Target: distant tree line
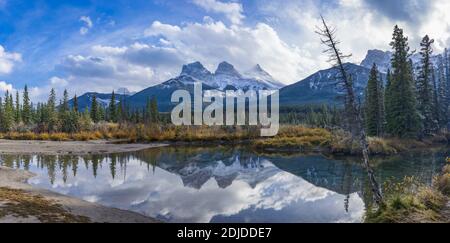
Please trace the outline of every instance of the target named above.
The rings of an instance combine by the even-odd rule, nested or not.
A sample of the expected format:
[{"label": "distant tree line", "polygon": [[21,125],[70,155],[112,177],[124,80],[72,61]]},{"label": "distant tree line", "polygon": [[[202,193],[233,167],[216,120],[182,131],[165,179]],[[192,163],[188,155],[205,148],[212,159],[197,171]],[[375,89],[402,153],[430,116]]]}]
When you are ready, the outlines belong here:
[{"label": "distant tree line", "polygon": [[30,100],[28,88],[29,87],[25,86],[23,92],[21,101],[18,90],[15,94],[15,99],[12,93],[6,91],[4,98],[0,98],[0,132],[7,132],[13,131],[24,132],[28,131],[41,132],[58,132],[73,133],[90,129],[94,123],[104,122],[121,123],[136,123],[153,124],[161,122],[157,101],[155,98],[148,99],[146,106],[142,109],[132,109],[125,103],[124,99],[117,100],[114,91],[108,106],[104,107],[99,103],[95,94],[92,96],[91,101],[90,109],[79,110],[78,97],[75,95],[72,100],[72,104],[70,104],[67,90],[64,91],[62,100],[57,104],[56,92],[53,88],[50,92],[47,102],[41,102],[34,105]]},{"label": "distant tree line", "polygon": [[329,128],[333,128],[340,127],[343,122],[343,118],[342,107],[335,105],[331,106],[324,104],[313,104],[309,105],[298,106],[288,107],[280,107],[280,123],[284,124],[295,125],[307,125],[312,127]]}]

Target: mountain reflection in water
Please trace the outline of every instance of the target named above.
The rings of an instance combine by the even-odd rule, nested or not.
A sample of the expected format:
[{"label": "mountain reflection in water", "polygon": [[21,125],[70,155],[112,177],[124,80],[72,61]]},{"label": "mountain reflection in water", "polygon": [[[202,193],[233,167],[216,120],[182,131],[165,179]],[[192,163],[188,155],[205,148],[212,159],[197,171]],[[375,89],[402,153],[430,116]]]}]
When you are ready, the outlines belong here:
[{"label": "mountain reflection in water", "polygon": [[[0,155],[0,165],[28,170],[38,175],[28,181],[36,186],[104,205],[134,211],[169,222],[360,222],[370,198],[363,171],[357,160],[346,158],[333,159],[318,155],[259,155],[245,148],[221,147],[192,148],[188,147],[169,147],[107,156],[93,155],[80,157],[76,156],[22,156]],[[432,155],[428,154],[422,156],[412,155],[409,159],[401,156],[374,161],[379,179],[383,181],[392,177],[400,179],[406,176],[416,176],[426,182],[431,182],[431,178],[443,165],[444,154],[437,152]]]}]

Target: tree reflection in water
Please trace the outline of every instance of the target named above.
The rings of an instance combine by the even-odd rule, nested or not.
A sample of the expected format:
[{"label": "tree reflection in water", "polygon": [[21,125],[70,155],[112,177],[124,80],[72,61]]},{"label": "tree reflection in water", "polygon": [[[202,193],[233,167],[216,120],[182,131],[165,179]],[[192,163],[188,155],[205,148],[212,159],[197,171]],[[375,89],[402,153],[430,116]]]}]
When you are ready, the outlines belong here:
[{"label": "tree reflection in water", "polygon": [[[27,170],[37,173],[38,177],[29,181],[39,186],[108,205],[136,211],[166,220],[177,222],[207,222],[215,220],[225,222],[232,219],[239,222],[249,219],[259,222],[286,222],[298,222],[357,221],[361,214],[360,201],[367,206],[371,201],[370,189],[358,160],[350,157],[326,157],[321,155],[281,154],[258,154],[246,148],[222,146],[224,147],[173,147],[147,150],[133,153],[78,156],[62,155],[58,156],[0,155],[0,165]],[[401,179],[405,176],[416,176],[426,182],[431,182],[432,177],[442,166],[439,161],[444,161],[445,153],[436,152],[431,155],[427,153],[375,159],[374,164],[380,182],[392,177]],[[336,209],[334,205],[340,205],[341,209]],[[192,215],[187,212],[192,208]],[[318,214],[317,219],[312,213]]]}]

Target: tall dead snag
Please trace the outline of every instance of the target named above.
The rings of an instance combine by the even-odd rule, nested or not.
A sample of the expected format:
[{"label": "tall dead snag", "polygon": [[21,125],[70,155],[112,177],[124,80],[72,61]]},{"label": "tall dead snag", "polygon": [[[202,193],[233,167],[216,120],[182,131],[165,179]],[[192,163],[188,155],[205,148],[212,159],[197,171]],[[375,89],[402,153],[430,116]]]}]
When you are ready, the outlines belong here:
[{"label": "tall dead snag", "polygon": [[321,42],[328,48],[323,52],[329,54],[329,62],[332,63],[334,68],[338,69],[339,75],[337,78],[340,85],[342,85],[345,91],[345,108],[351,134],[353,138],[358,139],[362,150],[363,158],[363,162],[371,184],[374,200],[377,205],[381,205],[383,199],[379,185],[375,178],[373,169],[370,165],[369,154],[369,146],[365,130],[360,108],[357,102],[357,98],[354,91],[352,78],[347,72],[343,62],[344,59],[349,57],[352,55],[345,55],[339,50],[338,45],[341,43],[335,38],[336,31],[334,28],[330,28],[323,17],[321,17],[323,26],[322,28],[318,28],[317,34],[321,35]]}]

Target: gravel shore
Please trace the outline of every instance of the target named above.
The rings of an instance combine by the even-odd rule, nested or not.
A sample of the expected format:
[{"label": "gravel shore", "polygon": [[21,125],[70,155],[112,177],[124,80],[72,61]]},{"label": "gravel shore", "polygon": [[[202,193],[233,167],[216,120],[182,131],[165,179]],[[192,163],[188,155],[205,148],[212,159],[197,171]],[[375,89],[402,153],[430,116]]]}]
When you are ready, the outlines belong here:
[{"label": "gravel shore", "polygon": [[[84,222],[86,221],[94,223],[156,223],[160,221],[133,212],[111,208],[70,197],[46,190],[37,188],[27,184],[27,180],[35,175],[26,171],[7,168],[0,166],[0,223],[26,223],[59,222]],[[118,144],[113,141],[99,140],[101,141],[74,141],[66,142],[44,141],[22,141],[0,140],[0,154],[19,154],[72,155],[105,154],[132,152],[141,150],[166,146],[166,144]],[[37,211],[31,208],[35,204]],[[72,219],[81,219],[77,220],[72,221]]]},{"label": "gravel shore", "polygon": [[47,141],[33,141],[11,140],[0,140],[0,154],[37,154],[60,155],[64,155],[71,154],[75,155],[98,154],[107,154],[127,152],[132,152],[152,148],[167,146],[166,144],[118,144],[113,141],[100,140],[94,141],[69,141],[65,142]]},{"label": "gravel shore", "polygon": [[[67,218],[82,218],[92,223],[156,223],[159,221],[133,212],[110,208],[63,195],[46,190],[33,187],[25,182],[34,175],[32,173],[21,170],[17,170],[3,167],[0,167],[0,187],[3,191],[14,190],[14,198],[21,196],[28,198],[38,197],[39,201],[48,202],[49,206],[53,205],[61,209],[52,215],[53,218],[58,217],[57,213],[71,216]],[[15,210],[8,211],[7,205],[11,205],[19,207],[17,201],[13,201],[9,198],[2,198],[0,193],[0,223],[40,223],[44,221],[39,219],[47,217],[45,208],[39,209],[37,214],[30,208],[28,216],[26,208],[19,213]],[[35,203],[31,200],[25,202],[28,208]],[[50,210],[55,211],[54,208]]]}]

